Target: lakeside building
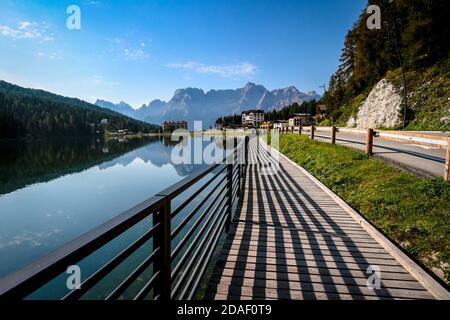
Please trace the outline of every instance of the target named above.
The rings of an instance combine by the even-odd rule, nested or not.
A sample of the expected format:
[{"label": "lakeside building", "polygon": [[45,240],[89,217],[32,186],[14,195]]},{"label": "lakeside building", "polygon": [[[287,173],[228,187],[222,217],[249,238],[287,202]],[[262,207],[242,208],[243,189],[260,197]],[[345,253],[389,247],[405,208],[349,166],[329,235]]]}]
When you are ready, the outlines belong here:
[{"label": "lakeside building", "polygon": [[260,110],[248,110],[250,111],[246,111],[242,112],[242,127],[247,128],[258,128],[260,125],[264,120],[264,111]]},{"label": "lakeside building", "polygon": [[187,121],[166,121],[162,123],[162,130],[165,132],[171,132],[178,129],[183,129],[187,130]]},{"label": "lakeside building", "polygon": [[311,115],[307,113],[294,113],[288,117],[288,126],[291,127],[308,126],[314,124],[314,121]]},{"label": "lakeside building", "polygon": [[273,129],[278,131],[282,131],[286,129],[288,126],[288,121],[286,120],[278,120],[273,123]]}]

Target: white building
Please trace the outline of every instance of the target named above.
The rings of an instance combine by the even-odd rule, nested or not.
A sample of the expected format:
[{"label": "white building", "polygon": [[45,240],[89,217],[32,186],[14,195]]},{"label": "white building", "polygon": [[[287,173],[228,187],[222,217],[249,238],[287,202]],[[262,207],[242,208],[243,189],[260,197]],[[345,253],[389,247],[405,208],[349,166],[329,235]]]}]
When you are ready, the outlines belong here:
[{"label": "white building", "polygon": [[314,124],[314,121],[311,115],[306,113],[295,113],[289,116],[289,127],[299,127],[300,125],[305,126],[309,126]]},{"label": "white building", "polygon": [[242,127],[249,128],[258,128],[260,124],[264,121],[264,112],[261,110],[248,110],[250,111],[246,111],[242,112]]},{"label": "white building", "polygon": [[284,120],[278,120],[273,123],[273,129],[275,130],[282,131],[288,127],[288,121]]}]

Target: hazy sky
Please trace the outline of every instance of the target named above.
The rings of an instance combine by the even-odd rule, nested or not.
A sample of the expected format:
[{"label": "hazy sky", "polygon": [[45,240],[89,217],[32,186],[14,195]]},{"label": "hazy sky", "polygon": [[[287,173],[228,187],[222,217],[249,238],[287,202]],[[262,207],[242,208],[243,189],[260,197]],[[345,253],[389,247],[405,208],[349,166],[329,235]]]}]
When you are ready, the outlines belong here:
[{"label": "hazy sky", "polygon": [[[137,107],[154,99],[169,99],[177,88],[196,87],[206,90],[238,88],[250,81],[274,89],[293,85],[302,91],[316,90],[321,93],[320,85],[328,82],[330,76],[336,69],[345,34],[356,20],[366,4],[366,0],[285,0],[238,0],[178,1],[88,0],[76,1],[0,0],[0,79],[27,87],[40,88],[56,93],[92,101],[100,97],[115,102],[123,100]],[[70,30],[66,27],[67,7],[74,4],[81,8],[81,30]]]}]

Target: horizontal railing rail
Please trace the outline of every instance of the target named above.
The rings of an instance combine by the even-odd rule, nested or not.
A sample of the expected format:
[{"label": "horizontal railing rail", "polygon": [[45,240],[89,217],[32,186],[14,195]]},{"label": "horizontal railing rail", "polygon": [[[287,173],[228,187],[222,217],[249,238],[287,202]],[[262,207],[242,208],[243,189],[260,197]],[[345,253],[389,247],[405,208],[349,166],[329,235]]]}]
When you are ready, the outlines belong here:
[{"label": "horizontal railing rail", "polygon": [[[120,267],[139,250],[145,247],[148,251],[136,267],[121,273],[119,281],[106,292],[102,292],[103,299],[121,299],[128,290],[132,299],[143,299],[148,298],[164,300],[175,299],[193,299],[223,232],[228,230],[232,219],[233,206],[240,197],[245,177],[246,163],[243,159],[248,159],[248,136],[239,141],[235,137],[233,151],[224,158],[222,163],[213,164],[185,178],[147,200],[112,219],[23,268],[0,279],[0,299],[27,299],[65,273],[68,267],[76,265],[85,259],[93,256],[141,222],[151,218],[152,224],[149,229],[86,277],[77,289],[63,288],[66,293],[57,298],[66,299],[80,299],[87,295]],[[176,208],[172,208],[174,200],[182,195],[186,197]],[[142,281],[145,271],[151,271],[147,281]],[[138,288],[129,289],[137,284],[143,284]],[[151,242],[151,249],[144,246]],[[194,186],[196,189],[188,193]]]}]

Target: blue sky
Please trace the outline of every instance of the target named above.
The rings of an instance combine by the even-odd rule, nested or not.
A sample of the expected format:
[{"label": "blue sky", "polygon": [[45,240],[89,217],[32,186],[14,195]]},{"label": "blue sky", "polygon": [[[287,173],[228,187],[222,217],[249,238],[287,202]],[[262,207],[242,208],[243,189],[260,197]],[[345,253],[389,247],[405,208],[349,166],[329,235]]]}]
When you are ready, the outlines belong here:
[{"label": "blue sky", "polygon": [[[0,79],[28,87],[39,88],[92,102],[99,97],[115,102],[125,101],[136,107],[157,98],[169,100],[177,88],[196,87],[206,90],[238,88],[251,81],[273,89],[293,85],[302,91],[316,90],[321,93],[320,85],[328,82],[330,76],[337,68],[345,34],[356,20],[366,4],[366,0],[270,0],[200,0],[154,1],[90,0],[72,1],[0,0]],[[66,8],[73,3],[81,8],[81,30],[68,30]]]}]

